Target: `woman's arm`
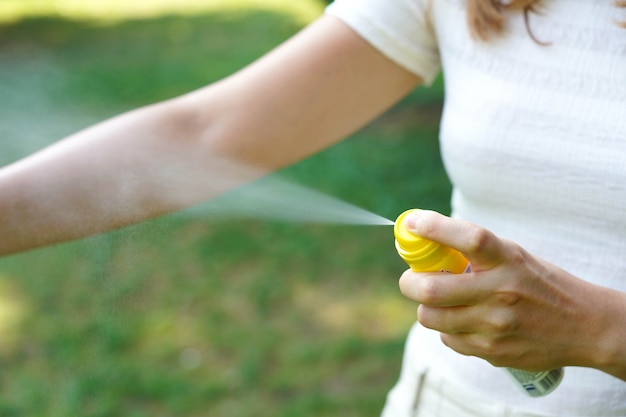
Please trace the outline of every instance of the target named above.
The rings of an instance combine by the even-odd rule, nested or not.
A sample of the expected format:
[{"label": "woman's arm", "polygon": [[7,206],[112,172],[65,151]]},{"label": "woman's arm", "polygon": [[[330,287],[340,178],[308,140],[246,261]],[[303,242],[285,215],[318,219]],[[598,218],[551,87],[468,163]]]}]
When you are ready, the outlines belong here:
[{"label": "woman's arm", "polygon": [[408,271],[400,278],[400,286],[404,295],[420,303],[418,310],[418,320],[426,327],[441,331],[443,343],[460,353],[480,357],[495,365],[527,370],[547,370],[565,366],[579,366],[599,369],[626,381],[626,294],[586,282],[549,263],[534,257],[512,242],[500,239],[485,229],[464,221],[452,219],[430,211],[422,211],[406,223],[413,232],[428,239],[440,242],[461,251],[472,262],[472,273],[457,275],[442,273],[416,273]]},{"label": "woman's arm", "polygon": [[183,96],[126,113],[77,133],[54,145],[0,171],[0,254],[6,254],[106,231],[176,210],[206,199],[251,178],[254,174],[231,178],[223,165],[224,160],[230,160],[263,171],[275,170],[304,158],[336,142],[362,126],[387,109],[419,84],[420,79],[386,58],[335,17],[325,16],[261,59],[224,80]]}]

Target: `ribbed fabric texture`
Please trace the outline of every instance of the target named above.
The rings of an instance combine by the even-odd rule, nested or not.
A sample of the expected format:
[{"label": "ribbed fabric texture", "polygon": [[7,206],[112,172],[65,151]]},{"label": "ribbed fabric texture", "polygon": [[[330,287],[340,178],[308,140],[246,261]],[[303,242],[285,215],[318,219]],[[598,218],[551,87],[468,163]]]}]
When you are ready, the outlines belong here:
[{"label": "ribbed fabric texture", "polygon": [[[381,0],[336,0],[326,11],[342,19],[388,57],[430,82],[443,67],[446,95],[440,135],[443,160],[453,185],[453,215],[485,226],[502,237],[516,241],[532,253],[594,283],[626,291],[626,31],[614,22],[626,20],[626,10],[615,7],[611,0],[544,0],[539,13],[531,13],[529,23],[534,37],[548,45],[539,45],[530,38],[521,14],[511,14],[506,31],[486,42],[472,40],[467,27],[464,1],[455,0]],[[528,399],[514,387],[504,372],[479,359],[463,357],[442,346],[436,333],[416,328],[411,337],[421,337],[419,355],[430,357],[429,363],[481,395],[544,413],[567,416],[626,416],[626,383],[593,369],[567,368],[564,381],[554,393],[542,399]]]}]

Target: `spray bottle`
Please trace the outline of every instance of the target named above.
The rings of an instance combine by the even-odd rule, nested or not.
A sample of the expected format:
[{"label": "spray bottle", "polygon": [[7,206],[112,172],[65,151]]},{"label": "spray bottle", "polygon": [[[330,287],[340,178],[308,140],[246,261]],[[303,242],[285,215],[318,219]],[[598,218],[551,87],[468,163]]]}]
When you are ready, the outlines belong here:
[{"label": "spray bottle", "polygon": [[[401,258],[416,272],[436,272],[441,271],[455,274],[470,272],[471,266],[468,260],[459,252],[449,247],[420,237],[409,231],[406,226],[404,221],[407,215],[417,210],[413,209],[404,212],[396,220],[394,230],[396,248]],[[563,367],[547,371],[535,372],[524,371],[510,368],[504,368],[522,390],[531,397],[542,397],[552,392],[560,383],[563,377]]]}]

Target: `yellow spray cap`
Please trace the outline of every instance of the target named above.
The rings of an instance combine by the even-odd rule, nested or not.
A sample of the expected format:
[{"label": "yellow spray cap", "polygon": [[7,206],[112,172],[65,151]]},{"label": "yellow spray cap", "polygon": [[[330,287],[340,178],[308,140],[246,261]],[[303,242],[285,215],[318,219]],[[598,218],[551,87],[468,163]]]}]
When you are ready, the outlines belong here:
[{"label": "yellow spray cap", "polygon": [[413,271],[420,272],[427,272],[446,271],[452,273],[462,273],[467,271],[469,263],[467,259],[459,252],[451,248],[436,242],[425,239],[409,231],[405,223],[406,215],[419,210],[415,209],[404,211],[397,219],[394,226],[395,244],[397,250],[401,258],[410,266]]}]

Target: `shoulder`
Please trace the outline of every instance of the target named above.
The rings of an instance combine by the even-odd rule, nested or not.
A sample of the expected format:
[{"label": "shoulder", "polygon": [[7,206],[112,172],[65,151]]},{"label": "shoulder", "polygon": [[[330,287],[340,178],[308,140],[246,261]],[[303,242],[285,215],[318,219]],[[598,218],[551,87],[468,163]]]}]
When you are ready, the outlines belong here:
[{"label": "shoulder", "polygon": [[335,0],[326,10],[326,14],[332,15],[342,20],[362,37],[388,57],[408,70],[422,77],[427,84],[436,76],[440,68],[437,39],[433,26],[433,9],[437,3],[433,0]]}]

